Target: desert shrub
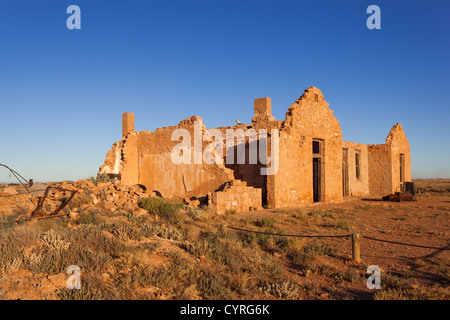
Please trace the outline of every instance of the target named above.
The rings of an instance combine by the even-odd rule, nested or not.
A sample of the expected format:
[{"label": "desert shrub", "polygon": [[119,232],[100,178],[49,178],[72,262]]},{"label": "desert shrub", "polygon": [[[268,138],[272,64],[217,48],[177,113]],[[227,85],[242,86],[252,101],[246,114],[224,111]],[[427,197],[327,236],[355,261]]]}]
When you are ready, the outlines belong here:
[{"label": "desert shrub", "polygon": [[51,274],[55,274],[63,272],[66,272],[67,267],[71,265],[77,265],[84,271],[91,271],[104,270],[111,260],[109,255],[99,252],[94,252],[89,249],[76,244],[77,245],[71,245],[69,248],[60,250],[52,249],[42,252],[36,253],[34,252],[29,255],[25,256],[26,267],[33,272]]},{"label": "desert shrub", "polygon": [[174,275],[171,271],[169,267],[158,267],[156,268],[152,266],[143,266],[127,274],[122,277],[118,280],[118,285],[122,287],[128,287],[132,288],[141,287],[147,287],[152,286],[160,288],[168,288],[174,285],[176,281],[176,279]]},{"label": "desert shrub", "polygon": [[265,283],[261,286],[259,288],[261,292],[261,293],[266,294],[272,295],[276,297],[291,300],[296,299],[298,296],[298,286],[295,284],[289,281],[285,281],[281,283]]},{"label": "desert shrub", "polygon": [[15,225],[15,221],[17,217],[17,215],[1,215],[0,218],[0,233],[1,235],[4,231],[14,227]]},{"label": "desert shrub", "polygon": [[328,212],[324,212],[321,210],[316,210],[318,209],[314,210],[313,210],[308,213],[308,216],[315,218],[329,218],[333,219],[334,217],[332,213]]},{"label": "desert shrub", "polygon": [[287,240],[286,251],[291,252],[297,252],[303,249],[304,245],[304,241],[303,239],[295,238],[288,238]]},{"label": "desert shrub", "polygon": [[177,222],[182,219],[182,215],[179,214],[179,210],[184,207],[183,202],[179,201],[168,201],[162,198],[158,197],[149,197],[141,200],[139,204],[140,207],[146,210],[150,213],[152,213],[167,219],[172,222]]},{"label": "desert shrub", "polygon": [[188,207],[187,211],[187,215],[192,218],[192,219],[197,221],[198,220],[207,216],[208,215],[207,211],[200,207]]},{"label": "desert shrub", "polygon": [[307,245],[303,247],[303,252],[314,255],[331,255],[337,252],[336,251],[336,250],[332,248],[325,245],[317,244],[310,244],[312,245]]},{"label": "desert shrub", "polygon": [[[263,230],[267,233],[250,232],[241,234],[242,239],[246,243],[252,244],[256,244],[263,250],[268,252],[273,253],[277,251],[283,250],[288,247],[289,239],[282,235],[286,234],[282,231],[274,231],[270,229]],[[272,234],[266,234],[270,232]]]},{"label": "desert shrub", "polygon": [[276,224],[277,220],[276,218],[267,217],[267,216],[261,219],[254,222],[255,225],[261,227],[271,228],[272,227]]},{"label": "desert shrub", "polygon": [[48,250],[51,250],[60,252],[66,250],[70,247],[71,243],[66,241],[58,234],[53,230],[48,230],[41,235],[41,241],[45,246]]},{"label": "desert shrub", "polygon": [[83,205],[88,204],[91,202],[91,199],[88,193],[86,192],[78,192],[67,205],[70,209],[73,209],[79,207]]},{"label": "desert shrub", "polygon": [[156,250],[160,245],[160,243],[156,242],[144,242],[146,243],[142,243],[138,245],[137,244],[136,250],[139,251],[143,251],[149,253],[149,254]]},{"label": "desert shrub", "polygon": [[200,239],[188,245],[186,248],[188,252],[197,257],[205,256],[215,260],[220,260],[224,255],[227,250],[226,244],[220,240],[217,234],[209,233],[204,233],[200,235]]},{"label": "desert shrub", "polygon": [[82,283],[80,289],[71,289],[65,288],[58,291],[58,297],[62,300],[103,300],[103,294],[100,289],[89,283],[85,284]]},{"label": "desert shrub", "polygon": [[404,290],[409,289],[410,286],[408,284],[405,279],[400,278],[393,275],[387,274],[383,274],[381,278],[381,285],[383,290],[391,289],[400,290]]},{"label": "desert shrub", "polygon": [[315,209],[315,210],[310,211],[308,214],[308,216],[315,218],[319,218],[323,217],[324,214],[323,211]]},{"label": "desert shrub", "polygon": [[244,268],[246,259],[246,250],[243,246],[242,240],[238,236],[236,233],[225,230],[222,230],[216,233],[211,232],[207,233],[201,233],[198,239],[186,245],[185,249],[190,253],[198,258],[204,256],[216,261],[224,265],[233,272],[237,272]]},{"label": "desert shrub", "polygon": [[130,240],[140,240],[142,236],[141,232],[130,225],[128,224],[119,224],[121,225],[114,226],[110,232],[120,240],[126,242]]},{"label": "desert shrub", "polygon": [[9,274],[20,268],[23,262],[21,252],[19,248],[16,244],[10,243],[5,244],[0,244],[0,275]]},{"label": "desert shrub", "polygon": [[223,300],[230,299],[232,295],[232,291],[230,290],[229,285],[228,279],[226,279],[223,275],[219,274],[206,274],[198,279],[197,287],[200,293],[203,298],[211,300]]},{"label": "desert shrub", "polygon": [[89,213],[80,215],[76,221],[77,224],[89,224],[98,225],[105,222],[104,221],[101,217],[100,217],[95,214],[95,212],[91,212]]},{"label": "desert shrub", "polygon": [[414,277],[416,274],[417,273],[413,270],[403,270],[399,272],[399,276],[404,279],[408,279]]},{"label": "desert shrub", "polygon": [[345,282],[355,283],[360,282],[363,278],[360,274],[355,271],[351,269],[347,269],[346,271],[335,272],[332,276],[334,277],[335,281],[339,284]]},{"label": "desert shrub", "polygon": [[107,254],[113,258],[117,257],[123,252],[134,250],[125,243],[121,241],[115,237],[109,237],[105,232],[101,230],[99,226],[93,225],[80,225],[80,227],[76,229],[72,230],[67,230],[63,235],[66,240],[92,250],[93,251]]},{"label": "desert shrub", "polygon": [[139,217],[138,217],[132,212],[130,213],[125,213],[124,216],[127,220],[128,221],[133,224],[139,225],[139,224],[143,223],[144,219],[145,218]]},{"label": "desert shrub", "polygon": [[57,219],[43,219],[38,221],[35,225],[36,229],[39,230],[40,233],[45,232],[51,230],[53,230],[57,232],[60,232],[66,229],[67,229],[67,224],[68,223],[63,220]]},{"label": "desert shrub", "polygon": [[388,289],[386,290],[378,290],[374,295],[374,300],[440,300],[444,298],[443,296],[438,293],[432,292],[428,290],[422,289]]},{"label": "desert shrub", "polygon": [[225,210],[225,215],[234,215],[238,212],[234,209],[227,209],[229,210]]},{"label": "desert shrub", "polygon": [[315,261],[315,256],[322,255],[331,255],[335,253],[335,250],[323,245],[317,244],[305,245],[301,250],[297,251],[293,251],[287,255],[290,262],[296,266],[296,267],[305,272],[309,270],[316,273],[319,269]]},{"label": "desert shrub", "polygon": [[184,237],[181,231],[169,225],[154,224],[150,223],[146,223],[141,226],[141,231],[142,235],[147,237],[151,237],[156,235],[163,238],[171,240],[180,241],[184,240]]},{"label": "desert shrub", "polygon": [[172,227],[169,225],[167,226],[162,226],[158,228],[157,227],[156,233],[158,236],[163,238],[178,241],[182,241],[184,238],[183,234],[177,229]]},{"label": "desert shrub", "polygon": [[264,256],[254,251],[248,258],[248,262],[247,264],[248,268],[248,272],[252,275],[253,278],[262,282],[267,282],[267,280],[276,280],[281,278],[284,273],[284,269],[269,256]]},{"label": "desert shrub", "polygon": [[336,224],[336,228],[339,229],[346,230],[344,231],[349,231],[350,229],[350,223],[346,220],[342,221],[341,221]]},{"label": "desert shrub", "polygon": [[20,225],[15,228],[11,229],[4,233],[3,238],[4,242],[13,243],[21,247],[26,247],[34,244],[38,242],[40,234],[38,230],[36,230],[33,226],[27,225]]},{"label": "desert shrub", "polygon": [[308,216],[304,208],[296,208],[294,209],[283,209],[279,212],[286,214],[295,219],[303,220],[307,218]]},{"label": "desert shrub", "polygon": [[320,290],[320,285],[316,282],[318,281],[311,280],[309,280],[302,283],[301,287],[302,289],[310,294],[314,295],[318,294]]},{"label": "desert shrub", "polygon": [[97,174],[97,176],[96,177],[92,176],[86,179],[86,180],[91,182],[96,185],[98,185],[98,183],[103,183],[114,182],[115,179],[110,177],[108,174],[104,173],[102,174]]}]

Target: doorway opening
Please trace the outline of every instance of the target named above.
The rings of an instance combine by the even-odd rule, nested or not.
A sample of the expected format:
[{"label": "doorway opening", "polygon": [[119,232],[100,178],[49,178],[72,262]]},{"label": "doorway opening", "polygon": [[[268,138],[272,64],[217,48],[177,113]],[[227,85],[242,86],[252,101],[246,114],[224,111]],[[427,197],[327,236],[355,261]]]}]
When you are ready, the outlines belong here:
[{"label": "doorway opening", "polygon": [[313,193],[313,201],[318,202],[323,201],[323,192],[322,194],[323,186],[323,173],[322,175],[323,169],[323,140],[313,139],[312,149],[313,153]]},{"label": "doorway opening", "polygon": [[342,168],[343,189],[343,196],[345,197],[349,196],[349,182],[348,163],[348,150],[347,148],[343,148]]}]

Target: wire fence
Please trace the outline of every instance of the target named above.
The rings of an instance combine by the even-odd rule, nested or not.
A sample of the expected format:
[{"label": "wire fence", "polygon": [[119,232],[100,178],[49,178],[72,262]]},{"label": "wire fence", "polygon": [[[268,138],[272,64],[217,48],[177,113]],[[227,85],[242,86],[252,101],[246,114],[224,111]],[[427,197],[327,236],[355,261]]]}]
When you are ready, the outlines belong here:
[{"label": "wire fence", "polygon": [[354,260],[359,261],[360,259],[360,242],[362,238],[364,239],[381,242],[407,246],[423,248],[443,251],[450,250],[448,243],[446,246],[440,247],[427,246],[409,243],[400,242],[381,239],[365,236],[361,236],[357,233],[342,235],[308,235],[288,234],[284,234],[267,232],[252,230],[244,229],[231,226],[226,226],[229,228],[238,231],[245,232],[262,234],[276,236],[286,237],[309,238],[351,238],[352,242],[352,252]]},{"label": "wire fence", "polygon": [[281,236],[295,237],[302,238],[346,238],[351,237],[351,234],[345,235],[304,235],[284,234],[278,234],[274,233],[266,232],[251,230],[244,229],[230,226],[228,226],[228,228],[233,229],[239,231],[256,233],[268,235]]}]

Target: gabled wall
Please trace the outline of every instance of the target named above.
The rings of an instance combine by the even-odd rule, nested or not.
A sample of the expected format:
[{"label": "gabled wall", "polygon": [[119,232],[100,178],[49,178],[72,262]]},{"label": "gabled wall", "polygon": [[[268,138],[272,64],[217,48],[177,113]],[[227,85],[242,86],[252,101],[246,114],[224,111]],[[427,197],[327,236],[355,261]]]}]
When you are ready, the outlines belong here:
[{"label": "gabled wall", "polygon": [[342,201],[342,133],[339,122],[334,116],[320,90],[314,87],[310,87],[305,90],[304,94],[291,105],[286,115],[286,119],[280,131],[279,148],[279,169],[276,175],[267,177],[268,201],[271,207],[297,206],[313,202],[313,162],[312,143],[313,139],[323,139],[323,174],[322,201]]},{"label": "gabled wall", "polygon": [[400,154],[405,154],[405,181],[411,181],[411,164],[409,143],[400,123],[397,123],[391,130],[386,139],[386,144],[368,146],[369,156],[369,176],[370,196],[384,196],[401,191],[400,180]]},{"label": "gabled wall", "polygon": [[389,134],[386,139],[386,144],[390,147],[391,155],[390,163],[391,163],[392,192],[397,192],[401,191],[400,180],[400,154],[404,154],[405,158],[405,166],[404,181],[411,181],[411,170],[410,147],[406,135],[400,123],[397,123],[391,130]]}]

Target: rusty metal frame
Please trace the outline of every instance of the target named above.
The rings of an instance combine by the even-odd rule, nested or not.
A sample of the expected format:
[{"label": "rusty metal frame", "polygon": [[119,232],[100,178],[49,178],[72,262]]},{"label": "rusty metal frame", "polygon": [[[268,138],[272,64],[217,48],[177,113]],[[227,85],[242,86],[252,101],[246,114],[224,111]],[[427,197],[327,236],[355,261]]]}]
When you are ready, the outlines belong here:
[{"label": "rusty metal frame", "polygon": [[[19,182],[27,191],[29,193],[31,192],[27,189],[30,187],[33,185],[33,179],[26,180],[25,178],[16,171],[1,163],[0,162],[0,166],[4,167],[10,171]],[[30,185],[29,186],[29,187],[25,186],[24,182]]]},{"label": "rusty metal frame", "polygon": [[[36,208],[31,214],[28,220],[35,219],[41,219],[57,217],[69,215],[68,214],[59,214],[60,211],[64,209],[67,205],[73,198],[77,192],[77,190],[71,190],[58,187],[50,186],[48,186],[45,191],[44,195],[41,197],[39,197],[38,204]],[[70,192],[71,194],[56,210],[49,214],[47,214],[43,210],[43,205],[47,197],[49,196],[51,189],[63,191]]]}]

